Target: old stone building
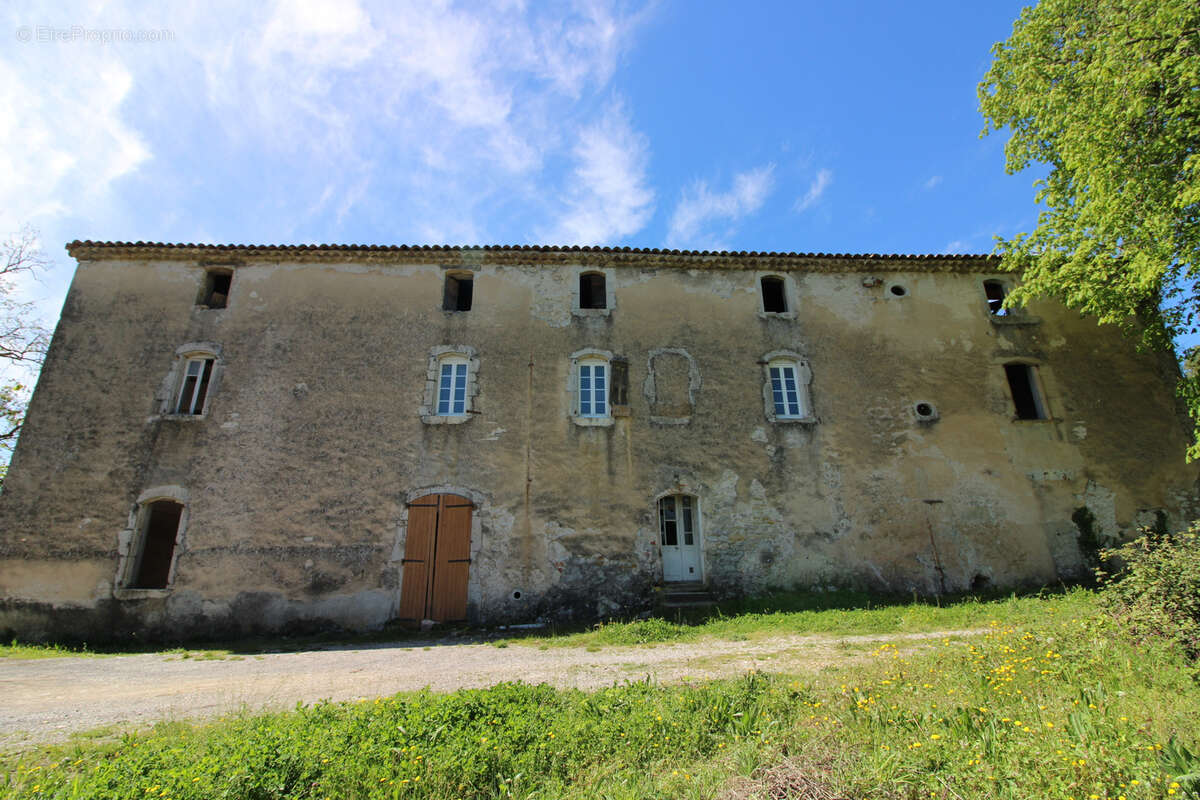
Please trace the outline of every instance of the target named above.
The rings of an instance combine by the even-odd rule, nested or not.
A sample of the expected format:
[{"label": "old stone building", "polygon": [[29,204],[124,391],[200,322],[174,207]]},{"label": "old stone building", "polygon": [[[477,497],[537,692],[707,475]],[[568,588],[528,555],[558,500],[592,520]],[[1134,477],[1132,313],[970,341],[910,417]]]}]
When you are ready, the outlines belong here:
[{"label": "old stone building", "polygon": [[256,247],[74,242],[67,248],[79,263],[0,503],[0,628],[24,636],[206,635],[333,626],[364,630],[398,620],[501,621],[609,615],[644,608],[663,584],[700,584],[716,595],[843,584],[928,593],[1053,582],[1081,568],[1076,509],[1087,507],[1101,535],[1117,537],[1161,513],[1177,525],[1194,515],[1196,470],[1183,460],[1188,433],[1172,393],[1176,367],[1168,357],[1140,354],[1115,331],[1048,302],[1015,313],[1001,306],[1011,281],[990,257],[707,253],[609,248]]}]

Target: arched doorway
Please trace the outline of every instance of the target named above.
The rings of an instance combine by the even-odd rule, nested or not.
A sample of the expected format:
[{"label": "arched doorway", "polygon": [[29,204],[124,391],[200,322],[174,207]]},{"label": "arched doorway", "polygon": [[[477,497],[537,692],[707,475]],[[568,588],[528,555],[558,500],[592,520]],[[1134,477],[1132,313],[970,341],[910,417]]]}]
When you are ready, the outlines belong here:
[{"label": "arched doorway", "polygon": [[439,622],[461,621],[466,619],[471,542],[471,519],[473,504],[469,499],[455,494],[430,494],[414,499],[408,506],[407,534],[403,562],[399,619],[412,621],[431,620]]}]

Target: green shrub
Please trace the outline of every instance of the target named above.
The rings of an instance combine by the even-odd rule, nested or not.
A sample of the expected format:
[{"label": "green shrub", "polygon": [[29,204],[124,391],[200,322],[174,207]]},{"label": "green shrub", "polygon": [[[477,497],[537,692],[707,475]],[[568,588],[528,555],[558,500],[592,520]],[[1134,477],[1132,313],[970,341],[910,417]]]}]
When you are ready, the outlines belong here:
[{"label": "green shrub", "polygon": [[1139,640],[1161,638],[1175,643],[1193,660],[1200,656],[1200,528],[1193,527],[1187,531],[1175,534],[1165,534],[1146,528],[1142,537],[1120,547],[1102,552],[1105,565],[1113,568],[1112,572],[1098,571],[1102,585],[1101,598],[1106,608]]}]

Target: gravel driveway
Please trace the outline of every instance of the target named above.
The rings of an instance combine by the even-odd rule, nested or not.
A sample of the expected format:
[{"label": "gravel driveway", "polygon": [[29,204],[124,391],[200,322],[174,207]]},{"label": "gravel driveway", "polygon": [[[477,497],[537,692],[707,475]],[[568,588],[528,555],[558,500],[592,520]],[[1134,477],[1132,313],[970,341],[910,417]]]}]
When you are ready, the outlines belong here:
[{"label": "gravel driveway", "polygon": [[488,644],[406,643],[228,657],[218,660],[186,659],[177,654],[148,654],[112,657],[78,657],[0,661],[0,750],[15,750],[68,738],[72,733],[106,726],[141,727],[158,721],[210,717],[249,710],[280,709],[326,699],[337,701],[376,697],[427,687],[439,692],[516,680],[587,689],[650,676],[663,683],[737,675],[751,669],[804,673],[859,659],[876,643],[923,640],[976,633],[972,631],[942,631],[929,633],[882,636],[788,636],[744,642],[706,640],[686,643],[607,648],[593,652],[580,647],[493,646]]}]

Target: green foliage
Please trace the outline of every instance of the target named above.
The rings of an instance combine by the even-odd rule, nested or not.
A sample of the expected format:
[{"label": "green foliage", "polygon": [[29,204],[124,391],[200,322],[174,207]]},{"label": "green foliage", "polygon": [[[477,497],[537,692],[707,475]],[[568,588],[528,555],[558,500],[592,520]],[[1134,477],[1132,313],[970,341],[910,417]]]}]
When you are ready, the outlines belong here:
[{"label": "green foliage", "polygon": [[[1196,331],[1200,309],[1200,92],[1200,5],[1191,0],[1044,0],[1023,10],[1009,39],[993,47],[994,62],[979,87],[980,106],[986,120],[985,134],[1006,127],[1012,132],[1006,148],[1008,172],[1017,172],[1038,161],[1049,173],[1037,183],[1037,200],[1045,206],[1035,230],[999,243],[1006,268],[1024,271],[1023,284],[1010,295],[1015,304],[1043,294],[1136,333],[1149,345],[1167,348],[1170,335]],[[1200,376],[1187,379],[1181,391],[1200,422]]]},{"label": "green foliage", "polygon": [[1101,597],[1106,607],[1140,641],[1157,638],[1172,642],[1192,659],[1200,656],[1200,528],[1194,527],[1185,532],[1165,535],[1148,528],[1144,536],[1121,547],[1103,552],[1105,561],[1114,566],[1114,574],[1101,573],[1103,584]]},{"label": "green foliage", "polygon": [[794,634],[886,634],[983,627],[998,618],[1014,622],[1033,622],[1045,614],[1048,604],[1067,614],[1073,609],[1090,608],[1093,601],[1091,594],[1081,590],[1058,595],[1049,600],[1039,596],[1018,596],[980,597],[971,595],[938,598],[937,603],[906,597],[882,597],[847,590],[835,592],[782,592],[724,603],[708,615],[686,622],[651,619],[628,622],[610,621],[579,633],[532,632],[507,641],[519,644],[588,647],[636,645],[693,641],[707,638],[735,640]]}]

